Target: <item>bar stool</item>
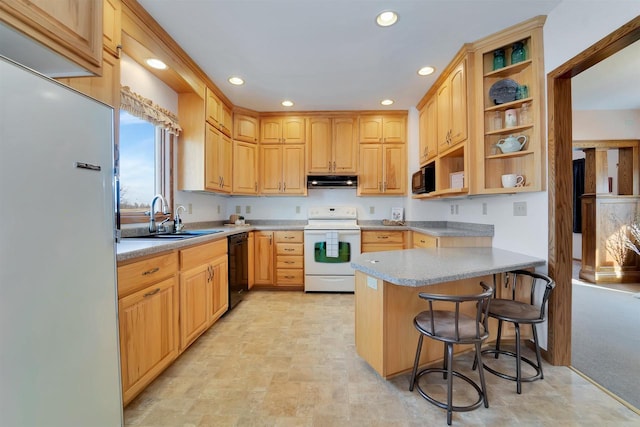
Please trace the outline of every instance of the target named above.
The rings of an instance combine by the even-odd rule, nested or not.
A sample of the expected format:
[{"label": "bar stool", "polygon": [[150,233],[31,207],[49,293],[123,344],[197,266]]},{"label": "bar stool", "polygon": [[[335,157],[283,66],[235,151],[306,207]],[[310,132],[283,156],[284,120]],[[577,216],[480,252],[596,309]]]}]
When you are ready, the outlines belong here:
[{"label": "bar stool", "polygon": [[[483,292],[476,295],[447,295],[422,293],[418,296],[428,302],[428,310],[420,312],[414,319],[414,325],[420,333],[418,341],[415,360],[411,377],[409,390],[413,391],[415,385],[421,396],[431,403],[447,411],[447,424],[451,425],[453,411],[468,411],[478,408],[483,402],[485,407],[489,407],[483,370],[479,369],[480,387],[468,377],[459,372],[453,370],[453,344],[474,344],[478,363],[482,367],[481,344],[488,336],[488,313],[489,305],[493,292],[493,288],[481,282]],[[444,343],[444,359],[442,368],[427,368],[417,372],[424,336],[440,341]],[[422,376],[431,373],[442,373],[447,382],[447,402],[441,402],[428,395],[421,386],[419,381]],[[478,394],[478,399],[475,403],[465,406],[454,406],[453,401],[453,376],[463,380],[475,388]],[[439,308],[456,306],[453,311],[444,311]],[[466,307],[468,312],[474,312],[473,316],[465,314],[460,308]],[[434,310],[434,301],[439,307]]]},{"label": "bar stool", "polygon": [[[543,322],[546,318],[546,306],[551,292],[555,286],[555,282],[548,276],[523,270],[516,270],[509,273],[513,277],[511,299],[499,299],[495,298],[490,301],[489,316],[498,320],[498,328],[495,348],[485,349],[481,354],[494,354],[497,360],[500,354],[515,357],[516,363],[516,376],[502,373],[484,364],[484,369],[497,376],[517,383],[517,393],[521,395],[521,383],[533,381],[544,378],[543,373],[539,343],[535,325]],[[537,364],[521,355],[520,334],[520,324],[530,324],[532,328]],[[502,324],[504,321],[513,323],[515,327],[516,339],[516,352],[501,349]],[[521,361],[533,367],[536,373],[528,377],[522,378]],[[530,286],[529,297],[529,303],[517,301],[518,289],[522,295],[527,293],[526,288],[523,292],[521,289],[527,285]],[[477,368],[477,362],[474,362],[473,369]],[[536,300],[540,301],[540,305],[536,304]]]}]

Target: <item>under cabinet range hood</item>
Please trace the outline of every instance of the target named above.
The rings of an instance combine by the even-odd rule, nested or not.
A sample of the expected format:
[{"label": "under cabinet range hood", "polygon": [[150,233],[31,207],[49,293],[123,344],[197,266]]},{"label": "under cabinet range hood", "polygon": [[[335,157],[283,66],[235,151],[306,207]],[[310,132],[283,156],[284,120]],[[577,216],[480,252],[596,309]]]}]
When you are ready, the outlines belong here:
[{"label": "under cabinet range hood", "polygon": [[312,188],[357,188],[357,176],[353,175],[324,175],[320,176],[307,176],[307,188],[311,189]]}]

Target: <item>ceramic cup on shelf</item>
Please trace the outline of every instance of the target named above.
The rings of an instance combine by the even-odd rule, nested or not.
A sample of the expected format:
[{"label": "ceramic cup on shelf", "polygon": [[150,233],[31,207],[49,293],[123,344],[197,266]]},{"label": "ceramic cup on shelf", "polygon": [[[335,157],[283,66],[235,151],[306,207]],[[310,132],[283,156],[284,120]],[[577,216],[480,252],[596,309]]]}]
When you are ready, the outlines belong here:
[{"label": "ceramic cup on shelf", "polygon": [[520,175],[514,174],[506,174],[501,176],[502,184],[504,188],[520,187],[523,186],[524,182],[524,177]]}]

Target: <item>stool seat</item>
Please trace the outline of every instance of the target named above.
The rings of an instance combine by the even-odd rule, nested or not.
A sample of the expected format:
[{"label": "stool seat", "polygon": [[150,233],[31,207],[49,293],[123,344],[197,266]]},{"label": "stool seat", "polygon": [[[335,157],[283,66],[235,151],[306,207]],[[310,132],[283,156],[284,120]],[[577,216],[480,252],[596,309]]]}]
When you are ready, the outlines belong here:
[{"label": "stool seat", "polygon": [[[537,332],[535,325],[544,322],[546,318],[546,305],[552,289],[555,287],[555,282],[549,277],[543,274],[521,270],[516,270],[508,273],[507,277],[512,276],[511,291],[511,299],[501,299],[495,298],[491,300],[488,315],[498,320],[498,329],[495,347],[482,350],[482,355],[493,354],[496,359],[501,355],[509,356],[516,358],[516,374],[512,375],[498,371],[486,365],[483,366],[487,371],[504,379],[515,381],[517,385],[516,389],[518,394],[521,394],[521,383],[533,381],[544,378]],[[531,325],[536,354],[536,363],[521,355],[520,324]],[[516,352],[501,349],[502,325],[504,321],[514,324],[516,339]],[[521,362],[525,362],[535,370],[535,374],[527,377],[522,376]],[[516,296],[523,294],[522,287],[528,287],[529,302],[519,301]],[[477,361],[473,365],[474,370],[477,365]]]},{"label": "stool seat", "polygon": [[[481,282],[483,292],[476,295],[447,295],[422,293],[418,296],[428,302],[428,309],[417,314],[414,319],[414,325],[420,334],[418,340],[415,359],[409,386],[410,392],[416,387],[420,395],[431,403],[447,411],[447,424],[452,425],[452,411],[469,411],[477,408],[482,404],[488,408],[489,406],[483,369],[479,370],[480,385],[476,384],[472,379],[453,369],[453,344],[474,344],[476,352],[476,359],[482,367],[481,343],[488,338],[488,311],[489,303],[494,289]],[[426,368],[418,372],[418,368],[424,336],[444,343],[443,368]],[[433,373],[441,373],[447,381],[447,402],[441,402],[432,397],[420,383],[420,378]],[[461,379],[474,388],[478,395],[478,399],[472,404],[461,406],[453,404],[453,377]],[[449,306],[454,310],[440,310],[441,306]],[[434,301],[438,304],[438,310],[433,310]],[[474,316],[467,314],[473,312]]]}]

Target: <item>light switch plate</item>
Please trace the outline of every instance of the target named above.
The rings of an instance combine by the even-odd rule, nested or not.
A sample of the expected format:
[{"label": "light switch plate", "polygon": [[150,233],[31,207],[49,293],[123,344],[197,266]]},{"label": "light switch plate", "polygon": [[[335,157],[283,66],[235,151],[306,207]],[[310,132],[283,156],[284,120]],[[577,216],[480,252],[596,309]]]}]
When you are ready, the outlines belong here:
[{"label": "light switch plate", "polygon": [[513,215],[516,216],[527,216],[527,206],[526,202],[514,202],[513,205]]}]

